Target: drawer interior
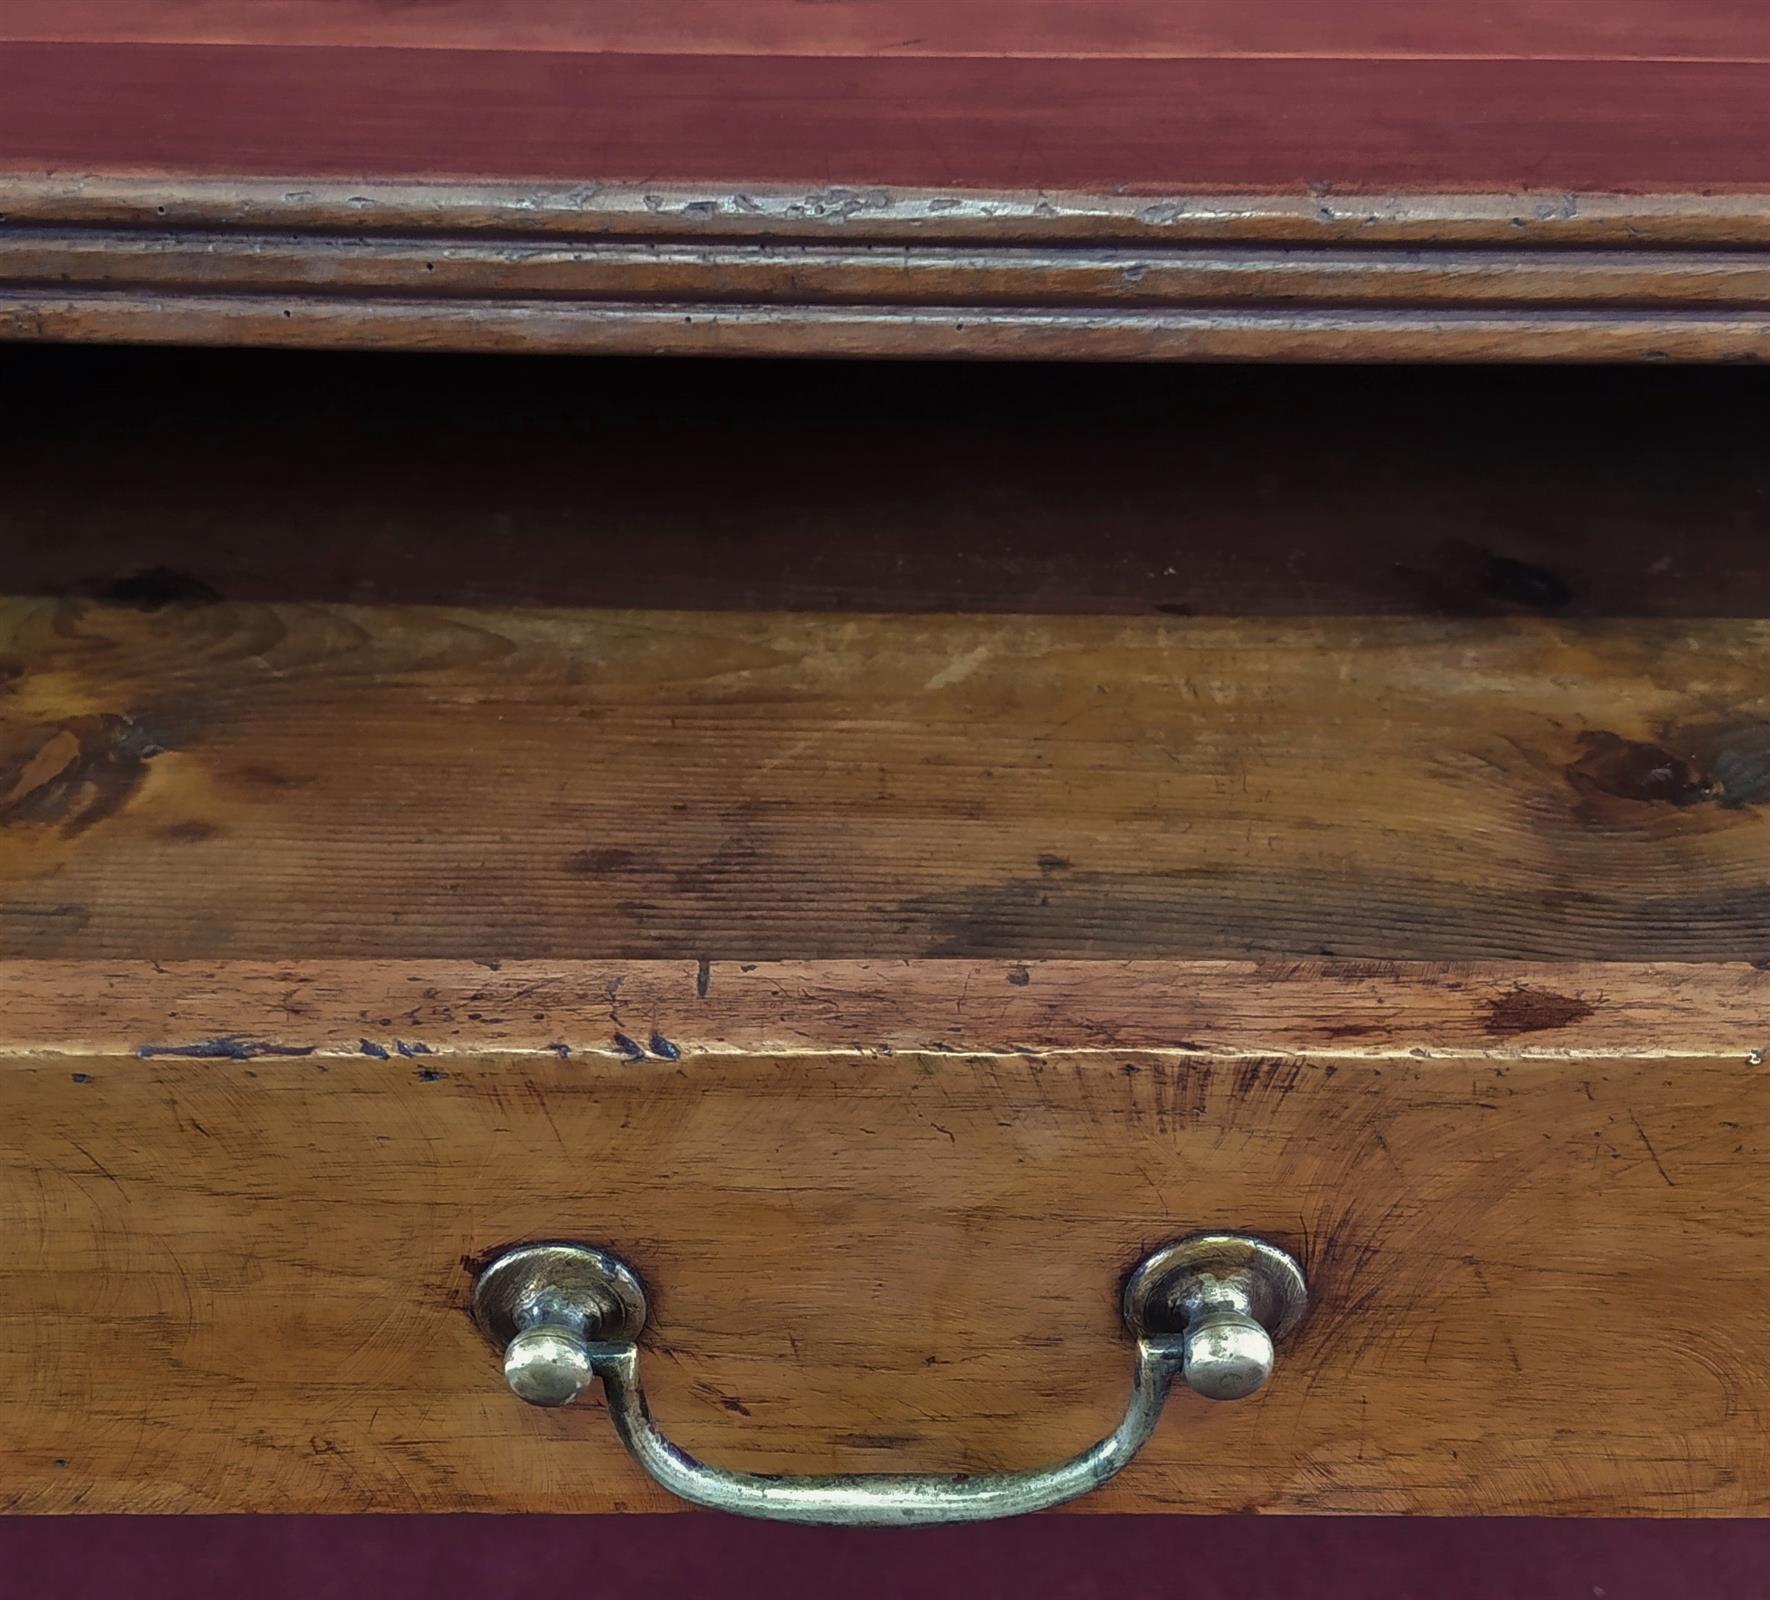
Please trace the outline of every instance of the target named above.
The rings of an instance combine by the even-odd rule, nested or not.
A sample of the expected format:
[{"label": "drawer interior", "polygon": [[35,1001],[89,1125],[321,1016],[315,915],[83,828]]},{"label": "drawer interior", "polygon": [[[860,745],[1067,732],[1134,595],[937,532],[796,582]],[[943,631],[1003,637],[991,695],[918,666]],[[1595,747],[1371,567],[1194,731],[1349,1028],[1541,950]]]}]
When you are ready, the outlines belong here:
[{"label": "drawer interior", "polygon": [[1064,369],[586,363],[198,352],[8,351],[15,420],[0,443],[6,598],[0,604],[0,955],[55,958],[510,957],[725,959],[1236,957],[1751,960],[1766,950],[1770,714],[1761,375],[1749,371]]}]

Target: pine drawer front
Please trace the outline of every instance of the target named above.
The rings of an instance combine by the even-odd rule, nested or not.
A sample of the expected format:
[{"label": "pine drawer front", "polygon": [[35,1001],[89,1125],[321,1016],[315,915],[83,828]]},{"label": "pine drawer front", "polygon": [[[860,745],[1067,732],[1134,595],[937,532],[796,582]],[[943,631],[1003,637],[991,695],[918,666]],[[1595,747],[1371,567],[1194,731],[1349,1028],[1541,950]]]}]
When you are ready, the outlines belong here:
[{"label": "pine drawer front", "polygon": [[1150,1245],[1203,1228],[1243,1228],[1284,1244],[1304,1262],[1314,1303],[1262,1394],[1227,1406],[1180,1391],[1138,1461],[1083,1506],[1116,1510],[1734,1514],[1762,1510],[1770,1493],[1762,1347],[1770,1305],[1761,1263],[1770,1078],[1753,1047],[1770,984],[1755,968],[1111,962],[882,961],[878,963],[19,962],[0,976],[10,1035],[0,1081],[5,1502],[17,1510],[623,1510],[670,1504],[624,1456],[598,1400],[540,1411],[509,1395],[467,1307],[476,1269],[510,1241],[567,1236],[615,1249],[642,1273],[653,1304],[644,1349],[653,1408],[670,1435],[711,1462],[757,1471],[982,1471],[1034,1466],[1093,1440],[1123,1404],[1127,1352],[1115,1302],[1122,1275]]}]

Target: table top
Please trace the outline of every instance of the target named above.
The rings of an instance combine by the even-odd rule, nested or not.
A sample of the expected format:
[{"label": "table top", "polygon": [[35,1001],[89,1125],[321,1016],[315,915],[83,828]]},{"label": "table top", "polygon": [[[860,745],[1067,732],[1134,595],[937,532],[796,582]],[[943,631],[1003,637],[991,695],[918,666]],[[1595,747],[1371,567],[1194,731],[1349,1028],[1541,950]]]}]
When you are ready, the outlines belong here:
[{"label": "table top", "polygon": [[623,0],[590,8],[560,0],[456,0],[393,7],[378,0],[11,0],[0,16],[0,168],[15,171],[626,182],[849,184],[1142,193],[1320,189],[1677,191],[1770,187],[1770,19],[1753,0],[1506,0],[1476,8],[1376,0],[974,0],[805,5],[801,0]]}]

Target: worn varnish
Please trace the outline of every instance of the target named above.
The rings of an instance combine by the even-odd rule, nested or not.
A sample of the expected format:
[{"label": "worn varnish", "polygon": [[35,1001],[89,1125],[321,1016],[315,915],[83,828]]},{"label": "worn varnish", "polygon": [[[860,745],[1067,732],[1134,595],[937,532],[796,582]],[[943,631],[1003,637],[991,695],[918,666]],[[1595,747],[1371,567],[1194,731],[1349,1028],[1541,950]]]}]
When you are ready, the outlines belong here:
[{"label": "worn varnish", "polygon": [[[1120,1276],[1146,1245],[1202,1225],[1258,1228],[1305,1256],[1318,1305],[1258,1401],[1222,1407],[1181,1395],[1140,1463],[1086,1508],[1719,1514],[1763,1510],[1770,1487],[1761,1352],[1770,1312],[1757,1262],[1770,1199],[1762,1174],[1770,1076],[1745,1041],[1763,1014],[1763,973],[1635,970],[1049,968],[1037,962],[873,969],[285,964],[243,968],[97,964],[6,970],[0,1154],[0,1374],[9,1396],[0,1501],[30,1510],[610,1510],[664,1503],[622,1457],[598,1406],[543,1415],[511,1399],[464,1309],[474,1264],[506,1240],[565,1233],[615,1246],[641,1266],[655,1293],[647,1382],[671,1434],[717,1460],[766,1471],[1032,1466],[1091,1437],[1116,1413],[1128,1365],[1113,1306]],[[139,1040],[142,999],[157,992],[185,1029],[234,1028],[233,1040]],[[1048,983],[1060,997],[1033,1043],[1008,1045],[1004,1030],[1034,1019]],[[1442,1024],[1450,1049],[1416,1056],[1407,1041]]]},{"label": "worn varnish", "polygon": [[1570,1062],[1662,1059],[1671,1050],[1744,1062],[1770,1044],[1767,964],[1256,961],[879,960],[788,962],[702,960],[601,963],[482,960],[123,961],[10,961],[0,973],[0,996],[11,1033],[38,1055],[119,1054],[145,1060],[365,1059],[428,1062],[479,1055],[665,1063],[716,1055],[806,1055],[863,1059],[900,1053],[1109,1055],[1126,1050],[1241,1061],[1300,1054],[1379,1061],[1497,1056]]}]

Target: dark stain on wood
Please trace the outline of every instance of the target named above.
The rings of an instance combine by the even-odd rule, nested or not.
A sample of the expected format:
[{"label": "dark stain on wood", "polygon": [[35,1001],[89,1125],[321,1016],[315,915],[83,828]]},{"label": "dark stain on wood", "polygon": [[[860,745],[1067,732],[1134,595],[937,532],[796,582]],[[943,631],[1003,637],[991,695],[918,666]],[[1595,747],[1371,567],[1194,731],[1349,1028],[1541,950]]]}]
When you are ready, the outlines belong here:
[{"label": "dark stain on wood", "polygon": [[359,1048],[363,1054],[374,1059],[383,1060],[390,1059],[390,1053],[385,1047],[366,1038],[359,1041]]},{"label": "dark stain on wood", "polygon": [[1425,610],[1452,618],[1523,613],[1562,613],[1573,607],[1577,595],[1573,583],[1560,572],[1542,563],[1504,554],[1466,539],[1447,539],[1436,548],[1425,570],[1408,568]]},{"label": "dark stain on wood", "polygon": [[705,999],[710,991],[711,977],[711,963],[709,958],[703,956],[697,960],[696,983],[696,993],[699,998]]},{"label": "dark stain on wood", "polygon": [[185,843],[202,843],[224,836],[225,830],[218,825],[198,819],[192,819],[167,826],[162,832],[162,837],[172,842]]},{"label": "dark stain on wood", "polygon": [[1719,783],[1692,758],[1653,743],[1629,739],[1607,731],[1588,731],[1579,736],[1580,755],[1565,769],[1571,784],[1583,794],[1607,796],[1627,801],[1689,807],[1716,799]]},{"label": "dark stain on wood", "polygon": [[616,1031],[613,1036],[614,1047],[630,1061],[644,1061],[647,1057],[646,1050],[624,1032]]},{"label": "dark stain on wood", "polygon": [[[459,1259],[465,1278],[465,1285],[456,1302],[472,1316],[472,1291],[477,1280],[492,1263],[508,1251],[531,1240],[512,1239],[489,1246],[479,1252],[463,1254]],[[479,1325],[474,1322],[476,1332]]]},{"label": "dark stain on wood", "polygon": [[1593,1016],[1594,1006],[1578,998],[1520,985],[1487,1001],[1488,1015],[1485,1031],[1494,1036],[1511,1036],[1570,1027]]},{"label": "dark stain on wood", "polygon": [[638,859],[634,851],[616,846],[580,851],[567,860],[567,870],[577,875],[594,876],[617,871],[633,866]]},{"label": "dark stain on wood", "polygon": [[23,751],[0,768],[0,826],[39,825],[58,827],[63,837],[74,837],[122,811],[145,781],[147,763],[164,752],[163,747],[130,717],[110,713],[76,718],[28,737]]},{"label": "dark stain on wood", "polygon": [[232,776],[238,781],[250,787],[271,790],[284,790],[305,787],[313,781],[310,777],[294,776],[262,764],[250,764],[233,770]]},{"label": "dark stain on wood", "polygon": [[1031,981],[1031,976],[1029,968],[1023,964],[1016,964],[1008,969],[1005,980],[1011,985],[1023,987],[1029,985]]},{"label": "dark stain on wood", "polygon": [[154,567],[112,579],[92,582],[81,589],[86,597],[101,602],[147,612],[155,612],[169,608],[218,604],[224,597],[210,585],[190,574],[166,567]]},{"label": "dark stain on wood", "polygon": [[1509,606],[1535,611],[1556,611],[1568,607],[1574,599],[1574,591],[1570,583],[1558,573],[1542,565],[1487,552],[1482,588],[1492,598]]},{"label": "dark stain on wood", "polygon": [[1684,736],[1703,757],[1703,762],[1715,785],[1717,804],[1724,809],[1740,809],[1770,802],[1770,725],[1758,722],[1742,722],[1711,728],[1692,729]]},{"label": "dark stain on wood", "polygon": [[655,1029],[651,1034],[649,1044],[651,1053],[665,1060],[680,1061],[682,1053],[679,1047]]}]

